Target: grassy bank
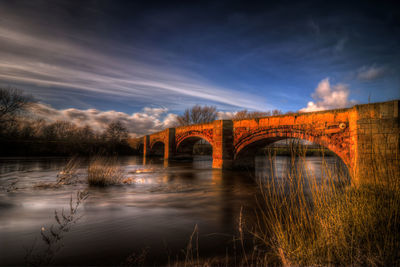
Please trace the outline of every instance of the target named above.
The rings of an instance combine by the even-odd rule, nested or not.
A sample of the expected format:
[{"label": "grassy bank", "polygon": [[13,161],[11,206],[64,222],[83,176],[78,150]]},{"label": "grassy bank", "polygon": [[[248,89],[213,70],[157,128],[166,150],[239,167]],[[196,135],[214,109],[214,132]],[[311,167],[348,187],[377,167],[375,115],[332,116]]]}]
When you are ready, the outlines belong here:
[{"label": "grassy bank", "polygon": [[[390,175],[386,177],[372,177],[371,183],[356,186],[343,184],[346,178],[339,175],[333,175],[326,165],[322,180],[317,180],[315,174],[308,172],[306,176],[301,172],[287,172],[287,179],[277,182],[273,178],[260,185],[263,197],[259,201],[258,218],[257,226],[253,233],[265,250],[264,265],[307,266],[400,266],[400,194],[399,177],[396,177],[395,172],[387,171]],[[375,160],[373,168],[379,170],[395,167],[382,161]]]}]

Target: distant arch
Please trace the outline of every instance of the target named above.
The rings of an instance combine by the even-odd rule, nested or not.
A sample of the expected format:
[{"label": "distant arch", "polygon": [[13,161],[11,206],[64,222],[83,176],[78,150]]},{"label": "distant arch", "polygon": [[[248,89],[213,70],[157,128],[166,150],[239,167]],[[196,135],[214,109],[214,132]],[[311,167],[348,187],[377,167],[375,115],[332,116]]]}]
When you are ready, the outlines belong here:
[{"label": "distant arch", "polygon": [[190,131],[186,134],[180,135],[177,136],[176,144],[176,148],[178,149],[182,142],[187,142],[184,140],[190,140],[194,138],[198,138],[196,139],[198,140],[202,139],[206,141],[210,144],[213,145],[213,143],[212,134],[211,136],[203,133],[199,131]]},{"label": "distant arch", "polygon": [[150,148],[150,155],[155,156],[164,156],[165,150],[165,146],[164,142],[160,141],[155,141],[151,143]]},{"label": "distant arch", "polygon": [[212,142],[211,143],[208,139],[201,135],[192,135],[180,140],[176,147],[176,155],[179,156],[192,156],[193,154],[193,149],[196,143],[200,143],[198,142],[202,140],[204,141],[211,146],[211,149],[213,149]]},{"label": "distant arch", "polygon": [[140,154],[138,155],[142,155],[144,150],[144,145],[145,144],[141,143],[137,146],[137,152]]}]

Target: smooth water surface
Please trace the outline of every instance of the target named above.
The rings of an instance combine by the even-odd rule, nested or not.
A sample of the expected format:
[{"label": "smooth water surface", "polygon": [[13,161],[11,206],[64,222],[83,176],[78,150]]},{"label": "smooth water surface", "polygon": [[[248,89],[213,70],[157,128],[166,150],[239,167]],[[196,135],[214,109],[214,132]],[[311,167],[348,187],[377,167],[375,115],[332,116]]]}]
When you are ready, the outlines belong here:
[{"label": "smooth water surface", "polygon": [[[62,158],[0,158],[0,265],[22,265],[28,249],[34,245],[39,249],[43,246],[40,234],[42,226],[46,229],[55,224],[54,211],[68,210],[71,195],[75,199],[77,190],[88,190],[90,196],[79,208],[78,215],[82,216],[62,238],[63,247],[56,255],[54,265],[116,265],[123,264],[127,257],[133,253],[137,255],[146,249],[148,262],[158,264],[167,263],[169,258],[173,260],[178,256],[182,256],[194,227],[198,226],[200,252],[202,257],[224,256],[233,250],[233,238],[237,235],[238,219],[242,206],[245,221],[250,222],[255,220],[256,199],[259,189],[255,178],[263,178],[270,170],[270,163],[263,157],[256,158],[256,173],[247,172],[212,170],[211,165],[211,157],[197,157],[194,162],[166,164],[162,161],[154,161],[143,166],[141,158],[132,156],[119,159],[128,177],[132,178],[133,184],[116,185],[103,188],[89,187],[86,181],[87,173],[87,163],[83,163],[79,171],[79,181],[71,185],[64,185],[58,188],[39,189],[34,186],[41,182],[55,182],[58,173],[69,159]],[[317,176],[321,173],[321,157],[307,157],[306,162],[302,164]],[[274,171],[276,179],[283,179],[282,175],[289,161],[288,157],[277,157],[274,163]],[[339,161],[334,157],[326,159],[329,164],[334,165]]]}]

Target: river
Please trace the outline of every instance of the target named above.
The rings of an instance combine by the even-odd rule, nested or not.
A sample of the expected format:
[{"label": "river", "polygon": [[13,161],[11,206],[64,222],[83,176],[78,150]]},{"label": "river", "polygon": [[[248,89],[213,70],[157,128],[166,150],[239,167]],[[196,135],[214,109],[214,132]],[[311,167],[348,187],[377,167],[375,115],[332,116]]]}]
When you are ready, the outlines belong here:
[{"label": "river", "polygon": [[[207,156],[198,157],[192,162],[182,162],[166,165],[161,161],[154,161],[143,166],[141,158],[133,156],[118,158],[127,176],[133,178],[133,184],[116,185],[103,188],[89,187],[85,180],[87,176],[87,163],[83,163],[79,171],[79,181],[71,185],[45,189],[34,187],[41,182],[55,182],[58,173],[69,159],[63,158],[0,158],[0,265],[24,265],[28,249],[33,246],[39,251],[44,245],[40,235],[41,230],[57,224],[54,217],[54,211],[68,210],[71,196],[75,198],[77,190],[88,190],[89,196],[79,208],[78,213],[81,217],[62,238],[63,247],[55,254],[54,265],[122,265],[130,254],[140,255],[145,249],[147,264],[163,264],[175,259],[177,255],[182,258],[190,236],[197,224],[198,231],[200,254],[204,257],[224,256],[234,252],[233,238],[237,233],[239,213],[242,207],[245,221],[250,222],[255,220],[256,199],[259,191],[256,180],[265,177],[270,165],[264,157],[257,157],[256,173],[215,170],[211,168],[211,158]],[[318,176],[322,170],[322,159],[318,157],[307,157],[303,165]],[[277,157],[274,162],[274,171],[276,179],[283,179],[281,174],[290,160],[286,157]],[[327,163],[333,166],[338,163],[338,159],[328,156]]]}]

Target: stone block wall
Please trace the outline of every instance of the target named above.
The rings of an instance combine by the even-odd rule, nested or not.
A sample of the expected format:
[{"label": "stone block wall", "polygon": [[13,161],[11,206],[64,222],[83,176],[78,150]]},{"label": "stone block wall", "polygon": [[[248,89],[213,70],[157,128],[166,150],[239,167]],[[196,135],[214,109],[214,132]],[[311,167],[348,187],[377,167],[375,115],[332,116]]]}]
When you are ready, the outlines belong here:
[{"label": "stone block wall", "polygon": [[233,161],[233,122],[230,120],[218,120],[213,122],[213,162],[212,164],[213,168],[219,168],[224,169],[231,168]]},{"label": "stone block wall", "polygon": [[358,105],[353,108],[357,112],[356,121],[356,153],[354,171],[354,175],[356,182],[379,182],[387,179],[394,178],[400,179],[400,154],[400,132],[399,101],[389,101],[391,102],[378,103],[363,105]]}]

